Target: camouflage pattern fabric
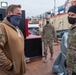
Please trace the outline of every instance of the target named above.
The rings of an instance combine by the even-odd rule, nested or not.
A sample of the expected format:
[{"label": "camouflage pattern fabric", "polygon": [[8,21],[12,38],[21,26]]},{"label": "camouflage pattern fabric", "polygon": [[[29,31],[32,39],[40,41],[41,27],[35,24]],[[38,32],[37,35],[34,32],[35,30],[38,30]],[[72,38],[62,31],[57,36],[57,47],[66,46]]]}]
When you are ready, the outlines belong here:
[{"label": "camouflage pattern fabric", "polygon": [[48,40],[44,40],[44,54],[46,57],[48,48],[49,47],[51,55],[53,55],[53,40],[47,41]]},{"label": "camouflage pattern fabric", "polygon": [[68,35],[68,39],[67,42],[68,46],[67,49],[66,62],[68,71],[68,75],[72,75],[72,72],[75,72],[76,74],[76,26],[73,26],[73,28],[72,26]]},{"label": "camouflage pattern fabric", "polygon": [[42,35],[42,41],[47,40],[49,41],[54,39],[55,37],[56,39],[56,35],[54,27],[50,24],[47,24],[49,25],[45,25],[43,28]]},{"label": "camouflage pattern fabric", "polygon": [[42,40],[44,44],[44,53],[45,57],[47,54],[48,46],[50,48],[50,52],[53,56],[53,41],[55,37],[56,39],[56,35],[54,27],[50,24],[47,24],[49,25],[45,25],[43,28],[42,35]]}]

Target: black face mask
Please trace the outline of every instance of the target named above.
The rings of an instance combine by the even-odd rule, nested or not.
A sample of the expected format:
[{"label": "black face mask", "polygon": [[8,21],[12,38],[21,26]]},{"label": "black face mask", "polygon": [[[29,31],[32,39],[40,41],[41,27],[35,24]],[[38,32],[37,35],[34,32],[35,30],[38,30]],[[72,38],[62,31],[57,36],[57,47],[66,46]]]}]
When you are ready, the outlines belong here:
[{"label": "black face mask", "polygon": [[68,22],[71,24],[75,24],[76,22],[76,18],[74,18],[68,17]]},{"label": "black face mask", "polygon": [[49,21],[46,21],[46,24],[49,24]]}]

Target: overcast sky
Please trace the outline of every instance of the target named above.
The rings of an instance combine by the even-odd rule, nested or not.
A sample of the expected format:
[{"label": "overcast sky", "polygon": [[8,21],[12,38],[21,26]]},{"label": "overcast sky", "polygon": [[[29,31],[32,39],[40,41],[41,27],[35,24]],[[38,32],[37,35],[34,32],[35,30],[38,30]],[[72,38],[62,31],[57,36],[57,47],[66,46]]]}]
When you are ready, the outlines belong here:
[{"label": "overcast sky", "polygon": [[[54,8],[54,0],[0,0],[0,2],[8,2],[8,5],[13,4],[21,4],[22,8],[23,11],[24,9],[26,13],[26,17],[29,17],[39,15],[46,12],[47,11],[48,11]],[[60,6],[64,4],[66,0],[55,0],[56,2],[56,7]]]}]

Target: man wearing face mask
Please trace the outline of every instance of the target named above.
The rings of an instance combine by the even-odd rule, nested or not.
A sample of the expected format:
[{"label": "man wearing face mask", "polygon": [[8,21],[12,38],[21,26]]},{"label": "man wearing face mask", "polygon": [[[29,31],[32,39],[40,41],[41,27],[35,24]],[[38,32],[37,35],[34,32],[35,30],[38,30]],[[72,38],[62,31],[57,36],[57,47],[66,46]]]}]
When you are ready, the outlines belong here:
[{"label": "man wearing face mask", "polygon": [[67,44],[67,48],[66,61],[68,71],[68,75],[76,75],[76,5],[72,6],[71,5],[68,11],[68,21],[71,25],[70,30],[68,36]]},{"label": "man wearing face mask", "polygon": [[19,5],[15,5],[13,4],[9,6],[8,7],[6,10],[6,16],[2,22],[0,22],[0,75],[24,75],[24,74],[26,70],[26,64],[24,58],[25,60],[24,51],[24,37],[21,31],[18,27],[19,24],[22,17],[20,16],[22,15],[21,6]]},{"label": "man wearing face mask", "polygon": [[42,40],[44,44],[44,57],[45,57],[43,61],[43,62],[47,62],[47,52],[49,46],[51,57],[50,59],[53,59],[53,41],[56,37],[55,30],[53,26],[50,22],[50,16],[49,18],[47,17],[48,15],[47,13],[46,20],[46,24],[43,28],[42,35]]}]

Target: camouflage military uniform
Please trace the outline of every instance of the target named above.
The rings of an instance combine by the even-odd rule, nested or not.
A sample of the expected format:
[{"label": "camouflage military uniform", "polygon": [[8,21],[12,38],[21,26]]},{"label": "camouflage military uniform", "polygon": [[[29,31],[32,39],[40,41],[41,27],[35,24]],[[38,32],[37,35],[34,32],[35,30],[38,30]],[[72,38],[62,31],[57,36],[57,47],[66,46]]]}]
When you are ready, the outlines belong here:
[{"label": "camouflage military uniform", "polygon": [[68,43],[67,51],[66,60],[67,67],[68,71],[69,74],[67,75],[72,75],[72,72],[75,72],[76,74],[76,26],[72,26],[74,27],[71,27],[68,37],[67,43]]},{"label": "camouflage military uniform", "polygon": [[55,37],[55,30],[54,28],[51,24],[47,24],[49,25],[45,25],[43,28],[42,35],[42,40],[44,44],[44,54],[45,58],[47,55],[48,45],[50,49],[51,56],[53,56],[53,41]]}]

